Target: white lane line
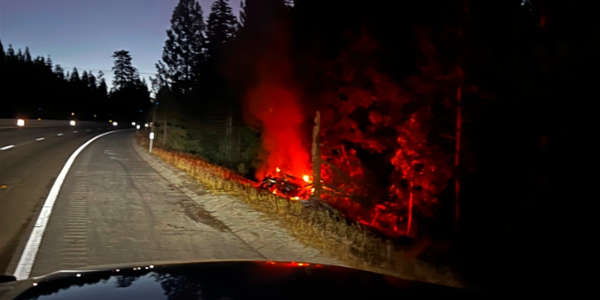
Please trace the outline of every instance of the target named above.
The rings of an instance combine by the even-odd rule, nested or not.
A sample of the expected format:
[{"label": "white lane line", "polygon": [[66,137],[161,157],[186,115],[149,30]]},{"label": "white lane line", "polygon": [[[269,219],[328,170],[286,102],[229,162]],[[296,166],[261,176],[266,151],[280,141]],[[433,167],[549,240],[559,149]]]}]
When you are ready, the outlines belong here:
[{"label": "white lane line", "polygon": [[43,137],[39,137],[41,138],[38,138],[34,141],[42,141],[46,139]]},{"label": "white lane line", "polygon": [[73,131],[74,134],[79,132],[77,131]]},{"label": "white lane line", "polygon": [[58,133],[57,136],[63,136],[63,133]]},{"label": "white lane line", "polygon": [[78,155],[90,144],[97,139],[106,135],[125,130],[116,130],[100,134],[92,138],[82,145],[70,156],[55,181],[47,197],[41,210],[40,214],[30,235],[24,250],[21,256],[14,275],[19,280],[23,280],[28,278],[30,274],[46,228],[52,210],[66,176]]},{"label": "white lane line", "polygon": [[1,148],[0,147],[0,151],[2,151],[10,149],[15,147],[15,145],[8,145],[6,146],[5,146]]}]

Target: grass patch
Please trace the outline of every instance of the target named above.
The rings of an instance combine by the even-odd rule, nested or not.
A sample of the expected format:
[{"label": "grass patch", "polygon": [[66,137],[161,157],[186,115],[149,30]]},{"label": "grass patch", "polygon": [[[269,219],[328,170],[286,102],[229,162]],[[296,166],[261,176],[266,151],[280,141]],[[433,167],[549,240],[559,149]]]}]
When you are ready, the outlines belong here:
[{"label": "grass patch", "polygon": [[[248,204],[255,209],[275,219],[297,239],[304,244],[320,251],[324,255],[335,258],[350,266],[361,269],[416,280],[457,287],[463,286],[454,278],[449,269],[441,270],[427,263],[414,259],[404,259],[403,251],[395,249],[390,242],[377,237],[364,227],[358,224],[348,224],[341,215],[334,214],[324,211],[317,211],[306,209],[299,203],[276,196],[270,193],[257,190],[251,181],[228,169],[210,164],[199,156],[167,150],[154,146],[153,154],[170,164],[184,171],[210,192],[216,194],[225,194],[233,196]],[[144,146],[148,146],[148,138],[137,135],[138,143]]]}]

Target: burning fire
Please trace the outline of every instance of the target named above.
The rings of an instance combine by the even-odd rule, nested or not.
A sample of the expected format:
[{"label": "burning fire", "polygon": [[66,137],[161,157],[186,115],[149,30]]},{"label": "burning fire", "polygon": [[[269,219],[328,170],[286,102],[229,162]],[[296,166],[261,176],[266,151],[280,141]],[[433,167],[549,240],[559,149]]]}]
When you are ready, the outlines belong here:
[{"label": "burning fire", "polygon": [[[445,165],[443,156],[428,144],[426,127],[421,127],[430,117],[425,109],[407,118],[404,107],[414,99],[424,96],[438,83],[430,83],[427,76],[409,84],[416,88],[416,92],[404,91],[394,80],[374,69],[377,44],[365,35],[351,47],[342,51],[335,63],[327,67],[331,72],[324,72],[324,78],[331,81],[332,86],[340,87],[339,91],[317,95],[321,116],[321,137],[323,156],[327,158],[328,166],[324,166],[321,176],[324,183],[323,188],[328,194],[321,197],[355,220],[368,226],[375,227],[390,234],[410,234],[413,202],[415,207],[426,208],[431,206],[444,188],[451,170]],[[273,194],[292,200],[307,199],[315,190],[312,185],[310,162],[310,133],[302,130],[309,116],[303,114],[304,110],[300,101],[304,88],[296,83],[288,56],[289,52],[286,31],[276,31],[255,66],[258,83],[247,90],[244,106],[246,120],[260,130],[264,148],[263,163],[254,175],[261,180],[259,187]],[[363,110],[368,110],[368,118],[357,120],[348,116]],[[368,210],[353,200],[371,201],[375,208]],[[357,155],[358,151],[374,155],[366,160]],[[363,88],[365,80],[371,82],[377,88]],[[339,76],[331,70],[339,67],[346,76]],[[380,171],[386,169],[377,165],[393,165],[393,171]],[[380,158],[382,153],[393,153],[392,158]],[[380,186],[378,182],[391,182],[389,187]],[[383,139],[379,132],[389,133],[389,137]],[[379,180],[379,174],[384,176],[386,180]],[[432,67],[425,70],[438,70]],[[432,78],[440,74],[431,74]]]},{"label": "burning fire", "polygon": [[287,198],[296,201],[310,197],[315,190],[311,186],[310,176],[305,174],[301,179],[291,174],[284,174],[279,167],[276,167],[276,176],[267,175],[258,186],[261,189],[268,189],[272,194]]}]

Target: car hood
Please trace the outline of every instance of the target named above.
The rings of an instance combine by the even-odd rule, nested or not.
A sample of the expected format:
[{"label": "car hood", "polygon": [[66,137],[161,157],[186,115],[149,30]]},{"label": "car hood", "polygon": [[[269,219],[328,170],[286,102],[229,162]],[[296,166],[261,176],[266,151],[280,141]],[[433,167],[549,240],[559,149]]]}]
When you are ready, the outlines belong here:
[{"label": "car hood", "polygon": [[113,300],[124,299],[301,299],[307,300],[311,298],[346,299],[423,299],[444,296],[470,297],[475,295],[465,290],[403,279],[345,267],[299,262],[265,261],[211,261],[207,262],[150,263],[99,267],[87,270],[69,271],[62,271],[24,280],[0,284],[0,299],[109,299]]}]

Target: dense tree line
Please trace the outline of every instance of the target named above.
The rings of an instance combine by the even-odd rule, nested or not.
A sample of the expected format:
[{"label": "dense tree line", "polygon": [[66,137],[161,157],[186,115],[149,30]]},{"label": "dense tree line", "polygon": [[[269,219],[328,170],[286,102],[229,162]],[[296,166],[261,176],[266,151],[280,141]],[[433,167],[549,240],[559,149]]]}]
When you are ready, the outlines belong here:
[{"label": "dense tree line", "polygon": [[[145,113],[149,103],[149,91],[144,79],[140,80],[136,69],[131,66],[131,58],[127,52],[128,60],[123,64],[116,64],[114,69],[115,75],[115,81],[110,92],[102,71],[95,72],[84,70],[80,72],[75,66],[72,70],[66,70],[59,64],[54,65],[50,55],[46,58],[39,56],[32,58],[28,46],[24,51],[20,49],[16,50],[10,45],[5,49],[0,41],[0,70],[2,81],[2,106],[0,110],[0,118],[26,118],[96,120],[104,122],[111,119],[126,121],[137,120]],[[115,55],[124,53],[117,51]]]},{"label": "dense tree line", "polygon": [[60,64],[54,65],[50,56],[46,58],[40,56],[32,58],[28,47],[24,52],[20,49],[16,50],[10,45],[5,49],[0,43],[0,57],[2,85],[2,102],[1,117],[8,118],[19,117],[61,119],[70,118],[72,112],[76,112],[79,119],[92,120],[94,114],[98,115],[106,113],[97,106],[107,100],[108,94],[107,86],[102,73],[94,74],[85,70],[80,74],[77,68],[66,72]]},{"label": "dense tree line", "polygon": [[[543,200],[551,207],[552,195],[568,195],[557,189],[569,182],[557,169],[577,172],[561,156],[575,154],[583,128],[590,128],[591,117],[582,111],[597,79],[584,70],[598,68],[598,35],[588,34],[598,29],[591,9],[578,1],[560,5],[544,0],[502,1],[372,1],[356,3],[340,0],[249,0],[243,1],[239,21],[232,14],[227,0],[217,0],[204,24],[201,7],[195,0],[181,0],[175,9],[161,61],[156,65],[160,75],[152,81],[159,92],[159,120],[171,130],[165,140],[166,146],[202,155],[212,161],[235,169],[250,176],[267,160],[269,126],[291,122],[301,110],[299,123],[308,139],[315,111],[323,113],[324,159],[354,179],[354,189],[368,196],[355,198],[365,209],[386,201],[397,206],[399,216],[412,209],[414,228],[406,218],[395,220],[409,236],[425,235],[435,240],[449,239],[460,249],[452,260],[459,261],[471,278],[500,282],[509,278],[503,276],[523,274],[540,266],[534,265],[538,242],[533,232],[542,224],[539,209]],[[278,106],[297,105],[279,118],[259,116],[261,112]],[[297,146],[310,149],[301,136]],[[277,142],[296,140],[290,134]],[[277,98],[273,102],[263,103],[260,98]],[[571,147],[562,146],[571,141]]]}]

